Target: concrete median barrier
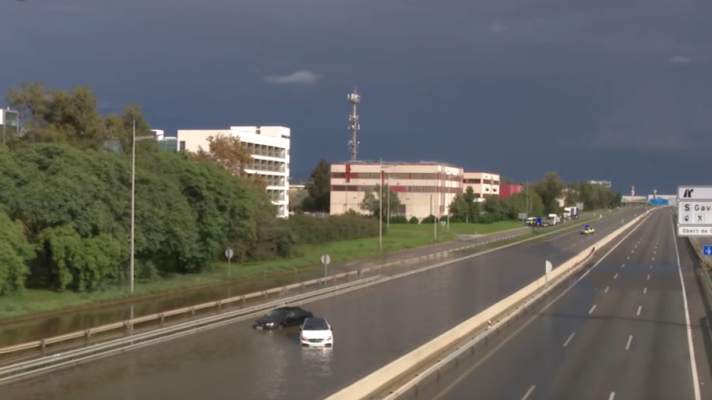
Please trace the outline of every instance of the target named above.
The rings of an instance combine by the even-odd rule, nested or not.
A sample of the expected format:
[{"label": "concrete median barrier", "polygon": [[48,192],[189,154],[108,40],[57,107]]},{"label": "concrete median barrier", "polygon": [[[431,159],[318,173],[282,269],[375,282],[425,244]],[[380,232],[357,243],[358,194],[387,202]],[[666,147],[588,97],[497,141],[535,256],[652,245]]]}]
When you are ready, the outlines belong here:
[{"label": "concrete median barrier", "polygon": [[648,210],[610,234],[606,236],[557,268],[506,298],[445,333],[347,387],[326,398],[325,400],[364,400],[369,399],[408,374],[418,367],[434,359],[457,343],[465,339],[474,332],[488,325],[489,321],[495,320],[514,308],[530,299],[546,287],[552,287],[552,283],[556,281],[565,274],[573,272],[578,267],[586,264],[582,262],[592,255],[595,249],[599,249],[606,245],[649,215],[652,210]]}]

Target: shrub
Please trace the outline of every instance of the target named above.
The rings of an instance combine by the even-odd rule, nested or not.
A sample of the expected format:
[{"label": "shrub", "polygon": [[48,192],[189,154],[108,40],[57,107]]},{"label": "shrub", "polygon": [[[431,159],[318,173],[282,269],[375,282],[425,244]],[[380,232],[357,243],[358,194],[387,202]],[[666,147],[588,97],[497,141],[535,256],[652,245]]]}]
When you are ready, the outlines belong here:
[{"label": "shrub", "polygon": [[396,216],[390,218],[390,223],[399,224],[406,224],[409,222],[406,216]]},{"label": "shrub", "polygon": [[426,217],[419,223],[424,224],[433,224],[433,223],[438,221],[438,220],[434,215],[430,215]]},{"label": "shrub", "polygon": [[287,222],[291,230],[294,234],[296,238],[296,242],[300,244],[319,244],[338,241],[358,239],[378,236],[379,232],[379,223],[377,219],[369,218],[361,216],[343,215],[330,216],[326,218],[318,218],[301,215],[293,215]]},{"label": "shrub", "polygon": [[412,224],[419,224],[420,221],[419,220],[417,217],[414,216],[410,218],[409,223]]}]

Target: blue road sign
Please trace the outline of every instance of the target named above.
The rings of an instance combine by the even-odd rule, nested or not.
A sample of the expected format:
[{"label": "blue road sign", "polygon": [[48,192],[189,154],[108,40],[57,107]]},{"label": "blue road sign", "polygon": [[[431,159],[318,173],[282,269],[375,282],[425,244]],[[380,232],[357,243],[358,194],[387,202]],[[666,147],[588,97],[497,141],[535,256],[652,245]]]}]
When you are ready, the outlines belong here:
[{"label": "blue road sign", "polygon": [[703,253],[707,256],[712,256],[712,245],[704,245],[703,249]]},{"label": "blue road sign", "polygon": [[655,199],[650,199],[649,204],[654,205],[669,205],[669,203],[668,199],[658,198],[653,198]]}]

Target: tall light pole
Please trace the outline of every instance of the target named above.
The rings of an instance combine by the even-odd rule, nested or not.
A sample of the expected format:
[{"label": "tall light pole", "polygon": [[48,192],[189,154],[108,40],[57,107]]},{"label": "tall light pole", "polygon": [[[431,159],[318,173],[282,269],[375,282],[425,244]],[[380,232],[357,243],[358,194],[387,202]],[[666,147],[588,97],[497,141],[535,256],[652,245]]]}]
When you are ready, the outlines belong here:
[{"label": "tall light pole", "polygon": [[382,224],[383,220],[382,209],[383,201],[382,203],[383,197],[383,168],[382,157],[380,160],[380,183],[379,187],[380,191],[379,196],[379,250],[382,250]]},{"label": "tall light pole", "polygon": [[431,194],[430,197],[430,202],[431,214],[434,218],[434,241],[437,241],[437,219],[434,214],[433,199],[433,194]]},{"label": "tall light pole", "polygon": [[135,262],[134,258],[135,250],[135,179],[136,147],[136,142],[143,140],[155,139],[155,136],[144,136],[136,137],[136,120],[133,121],[132,146],[132,167],[131,190],[131,227],[130,250],[130,292],[134,293],[134,280]]}]

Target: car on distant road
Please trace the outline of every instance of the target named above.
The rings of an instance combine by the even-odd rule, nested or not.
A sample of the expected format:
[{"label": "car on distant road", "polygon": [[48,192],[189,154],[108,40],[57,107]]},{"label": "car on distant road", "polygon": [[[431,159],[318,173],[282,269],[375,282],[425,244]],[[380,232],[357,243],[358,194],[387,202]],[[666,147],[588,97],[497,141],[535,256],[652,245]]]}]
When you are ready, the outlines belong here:
[{"label": "car on distant road", "polygon": [[305,319],[300,329],[300,341],[302,346],[322,346],[329,347],[333,346],[333,329],[325,318],[317,318],[311,317],[306,319]]},{"label": "car on distant road", "polygon": [[299,326],[308,318],[313,318],[313,313],[298,307],[280,307],[270,311],[264,316],[256,320],[253,324],[253,329],[262,330],[281,329],[292,326]]},{"label": "car on distant road", "polygon": [[595,229],[592,227],[588,225],[587,224],[581,232],[581,234],[588,235],[593,234],[595,233]]}]

